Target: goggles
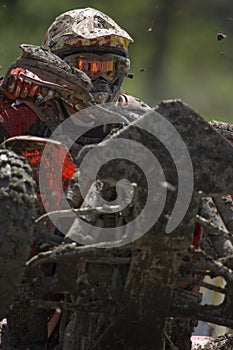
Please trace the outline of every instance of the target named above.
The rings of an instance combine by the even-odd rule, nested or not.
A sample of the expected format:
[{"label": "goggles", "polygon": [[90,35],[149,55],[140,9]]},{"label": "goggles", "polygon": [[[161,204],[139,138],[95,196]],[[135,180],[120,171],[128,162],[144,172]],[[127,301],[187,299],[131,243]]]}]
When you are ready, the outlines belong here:
[{"label": "goggles", "polygon": [[64,58],[64,61],[70,65],[86,73],[92,81],[100,77],[102,77],[110,82],[114,82],[118,77],[126,76],[129,70],[130,66],[130,59],[114,54],[105,54],[101,55],[90,53],[81,53],[79,54],[71,55]]}]

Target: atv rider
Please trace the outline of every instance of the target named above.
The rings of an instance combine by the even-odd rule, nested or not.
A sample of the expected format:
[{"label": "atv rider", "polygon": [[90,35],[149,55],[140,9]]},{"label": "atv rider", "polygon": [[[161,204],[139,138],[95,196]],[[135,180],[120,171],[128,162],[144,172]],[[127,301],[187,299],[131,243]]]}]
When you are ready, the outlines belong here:
[{"label": "atv rider", "polygon": [[[129,34],[125,31],[106,15],[99,11],[91,8],[71,10],[58,16],[49,28],[42,43],[42,47],[56,55],[70,65],[83,71],[91,79],[93,86],[91,93],[96,104],[102,104],[108,102],[119,102],[131,119],[148,111],[151,108],[139,100],[121,93],[121,88],[124,78],[128,76],[129,68],[128,47],[133,41]],[[30,135],[42,137],[49,137],[55,128],[65,119],[78,111],[63,100],[56,97],[50,99],[38,106],[34,103],[38,96],[43,98],[42,87],[36,83],[37,76],[30,71],[21,67],[17,67],[9,70],[8,76],[4,78],[5,83],[0,92],[0,141],[19,135]],[[103,127],[97,127],[85,134],[76,141],[80,148],[84,145],[100,142],[107,134]],[[45,344],[44,340],[35,339],[35,344],[41,348]],[[35,312],[33,317],[39,319],[38,324],[44,321]],[[53,333],[49,328],[48,333]],[[33,82],[30,78],[34,78]]]}]

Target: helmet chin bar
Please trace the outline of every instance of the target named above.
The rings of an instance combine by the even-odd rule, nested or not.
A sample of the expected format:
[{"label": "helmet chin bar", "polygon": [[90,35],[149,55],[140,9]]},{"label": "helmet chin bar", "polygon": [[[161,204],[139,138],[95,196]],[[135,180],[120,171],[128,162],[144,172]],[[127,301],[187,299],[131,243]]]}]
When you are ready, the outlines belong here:
[{"label": "helmet chin bar", "polygon": [[120,92],[120,90],[124,77],[122,77],[118,78],[114,83],[108,81],[101,77],[92,82],[94,87],[92,91],[91,92],[96,103],[100,104],[115,101],[118,96]]},{"label": "helmet chin bar", "polygon": [[97,104],[103,104],[109,102],[111,102],[113,100],[112,95],[107,92],[95,92],[97,93],[92,93],[94,100]]}]

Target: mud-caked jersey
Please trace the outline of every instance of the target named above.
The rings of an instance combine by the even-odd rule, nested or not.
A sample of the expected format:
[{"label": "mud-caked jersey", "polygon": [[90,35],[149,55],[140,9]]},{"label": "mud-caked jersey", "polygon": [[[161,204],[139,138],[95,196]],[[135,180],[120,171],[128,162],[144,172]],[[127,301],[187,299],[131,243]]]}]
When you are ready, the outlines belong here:
[{"label": "mud-caked jersey", "polygon": [[[22,135],[31,135],[43,137],[48,137],[55,128],[58,125],[69,116],[63,102],[58,100],[51,100],[41,107],[34,106],[32,102],[21,101],[17,100],[12,103],[0,95],[0,142],[1,142],[10,137]],[[129,95],[121,94],[117,102],[120,103],[121,109],[129,123],[141,115],[150,110],[150,107],[140,100]],[[105,135],[100,135],[97,129],[98,135],[92,132],[92,137],[100,140]],[[90,140],[86,139],[88,144],[92,142],[91,137]]]}]

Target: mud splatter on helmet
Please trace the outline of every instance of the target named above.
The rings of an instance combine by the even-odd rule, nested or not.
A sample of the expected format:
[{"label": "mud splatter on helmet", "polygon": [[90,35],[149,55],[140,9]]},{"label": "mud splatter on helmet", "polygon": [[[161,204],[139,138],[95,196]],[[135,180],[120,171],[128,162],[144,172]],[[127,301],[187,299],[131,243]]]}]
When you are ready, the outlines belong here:
[{"label": "mud splatter on helmet", "polygon": [[[80,69],[87,67],[91,67],[90,73],[86,68],[85,72],[90,75],[93,82],[94,88],[92,92],[97,103],[102,103],[114,100],[118,95],[124,78],[127,74],[130,66],[128,56],[128,46],[133,40],[128,33],[121,28],[118,24],[105,14],[93,8],[87,8],[83,9],[77,9],[66,12],[57,17],[48,30],[43,41],[42,46],[56,54],[65,60],[70,64],[75,66]],[[95,75],[93,69],[96,69],[101,66],[104,71],[101,77],[101,70]],[[109,76],[112,79],[107,79],[107,67],[112,67]],[[89,57],[85,59],[85,52]],[[93,58],[89,55],[93,52]],[[96,61],[96,56],[100,59]],[[81,54],[82,62],[80,59]],[[107,53],[108,57],[105,56]]]},{"label": "mud splatter on helmet", "polygon": [[134,41],[133,40],[126,31],[125,31],[114,21],[109,17],[103,13],[93,8],[87,8],[83,9],[77,9],[66,12],[57,17],[48,30],[46,34],[42,45],[53,52],[62,57],[69,55],[78,51],[92,47],[93,49],[98,47],[101,50],[117,51],[126,56],[129,43]]}]

